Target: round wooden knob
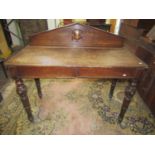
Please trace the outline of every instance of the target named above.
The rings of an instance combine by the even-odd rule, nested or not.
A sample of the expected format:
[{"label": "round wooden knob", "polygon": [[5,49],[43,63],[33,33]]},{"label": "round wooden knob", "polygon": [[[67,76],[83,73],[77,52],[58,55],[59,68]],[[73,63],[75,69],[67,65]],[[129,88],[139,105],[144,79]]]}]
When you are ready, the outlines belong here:
[{"label": "round wooden knob", "polygon": [[81,31],[77,29],[73,31],[73,39],[77,40],[81,39]]}]

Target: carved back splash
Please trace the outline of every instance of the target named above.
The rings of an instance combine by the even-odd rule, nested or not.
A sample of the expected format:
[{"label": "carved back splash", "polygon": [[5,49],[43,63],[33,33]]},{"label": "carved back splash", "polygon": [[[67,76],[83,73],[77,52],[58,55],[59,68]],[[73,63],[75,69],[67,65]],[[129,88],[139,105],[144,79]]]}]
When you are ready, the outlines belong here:
[{"label": "carved back splash", "polygon": [[39,33],[34,35],[30,37],[30,45],[39,46],[49,46],[68,47],[122,47],[123,45],[123,38],[119,36],[104,31],[87,25],[83,25],[76,23],[74,24],[68,25],[64,27],[59,28],[52,30]]}]

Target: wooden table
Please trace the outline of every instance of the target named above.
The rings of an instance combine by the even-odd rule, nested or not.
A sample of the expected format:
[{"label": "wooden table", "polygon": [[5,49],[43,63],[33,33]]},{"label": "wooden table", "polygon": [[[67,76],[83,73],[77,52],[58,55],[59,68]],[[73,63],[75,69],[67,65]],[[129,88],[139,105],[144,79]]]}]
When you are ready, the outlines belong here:
[{"label": "wooden table", "polygon": [[68,26],[54,30],[45,32],[32,36],[30,44],[15,55],[8,59],[6,63],[5,63],[11,75],[15,80],[17,88],[17,92],[19,95],[27,114],[30,121],[34,120],[32,114],[28,97],[26,87],[23,82],[23,78],[34,78],[38,92],[39,97],[42,98],[42,93],[40,85],[40,78],[68,78],[72,77],[87,78],[108,78],[113,79],[112,84],[109,95],[109,98],[112,98],[117,79],[130,79],[131,81],[125,92],[125,95],[122,106],[119,116],[118,120],[119,124],[123,119],[125,113],[134,94],[135,94],[137,82],[143,72],[148,66],[137,57],[129,51],[127,47],[123,46],[123,39],[118,36],[114,35],[92,27],[78,24],[73,24]]}]

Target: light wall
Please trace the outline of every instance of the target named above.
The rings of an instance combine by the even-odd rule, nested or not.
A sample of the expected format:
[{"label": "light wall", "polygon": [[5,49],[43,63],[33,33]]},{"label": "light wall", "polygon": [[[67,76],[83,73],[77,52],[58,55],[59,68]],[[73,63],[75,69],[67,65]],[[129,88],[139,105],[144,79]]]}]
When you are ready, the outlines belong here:
[{"label": "light wall", "polygon": [[117,19],[116,21],[114,33],[117,34],[119,34],[120,27],[121,23],[121,19]]},{"label": "light wall", "polygon": [[[21,38],[21,35],[20,30],[16,22],[14,20],[9,26],[9,30]],[[22,44],[20,39],[15,36],[12,34],[11,35],[13,46],[20,46]],[[7,19],[7,23],[9,23],[11,20],[12,19]]]},{"label": "light wall", "polygon": [[56,27],[56,20],[54,19],[47,19],[47,23],[48,27],[49,30],[57,28]]},{"label": "light wall", "polygon": [[48,30],[54,29],[59,27],[63,26],[63,19],[47,19]]},{"label": "light wall", "polygon": [[79,23],[84,24],[88,21],[85,19],[73,19],[72,21],[76,23]]}]

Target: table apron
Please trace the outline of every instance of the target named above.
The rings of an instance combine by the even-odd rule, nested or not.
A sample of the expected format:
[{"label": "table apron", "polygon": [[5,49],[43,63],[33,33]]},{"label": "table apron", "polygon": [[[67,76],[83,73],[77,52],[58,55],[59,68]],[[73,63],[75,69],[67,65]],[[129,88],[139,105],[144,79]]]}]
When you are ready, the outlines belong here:
[{"label": "table apron", "polygon": [[23,78],[70,78],[79,77],[98,78],[126,78],[124,79],[132,78],[136,78],[140,77],[140,76],[144,70],[145,69],[139,68],[120,67],[107,68],[97,67],[42,67],[24,66],[9,66],[8,69],[12,78],[20,77]]}]

